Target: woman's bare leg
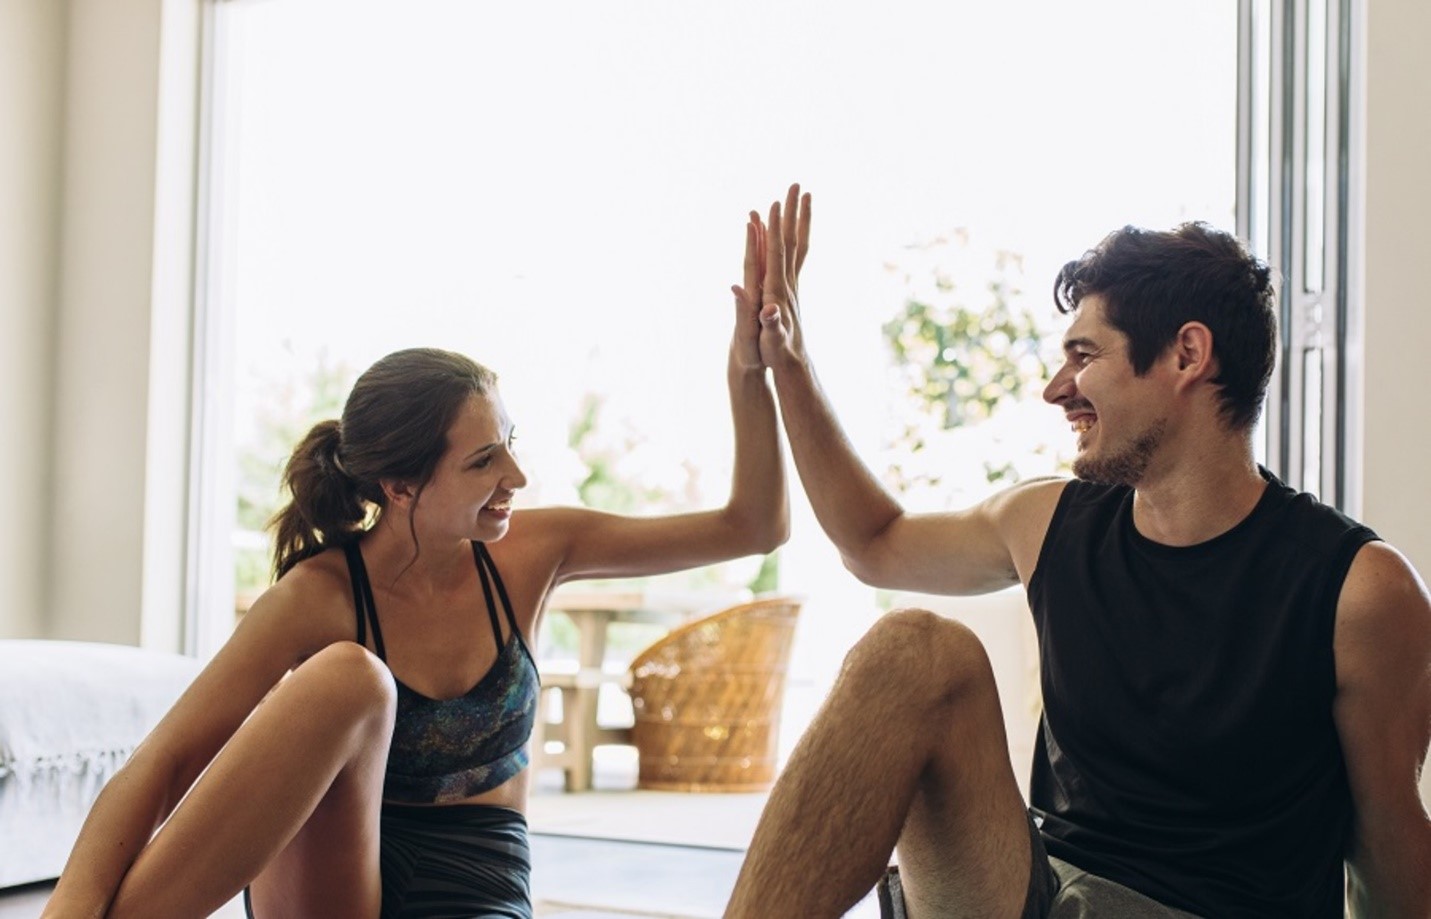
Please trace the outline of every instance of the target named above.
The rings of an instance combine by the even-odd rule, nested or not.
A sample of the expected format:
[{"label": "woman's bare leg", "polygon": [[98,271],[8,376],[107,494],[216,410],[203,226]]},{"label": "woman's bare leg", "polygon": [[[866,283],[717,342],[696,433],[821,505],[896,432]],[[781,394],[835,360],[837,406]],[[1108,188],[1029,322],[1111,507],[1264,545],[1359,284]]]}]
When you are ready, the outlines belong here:
[{"label": "woman's bare leg", "polygon": [[1026,812],[1008,756],[1005,731],[991,667],[981,644],[965,626],[925,611],[901,610],[884,616],[851,652],[825,704],[797,746],[762,815],[725,916],[733,919],[774,916],[841,917],[876,885],[897,842],[906,903],[911,917],[955,916],[1018,917],[1026,895],[1031,865]]},{"label": "woman's bare leg", "polygon": [[342,642],[327,647],[294,670],[247,719],[128,871],[111,907],[108,917],[203,917],[216,910],[251,882],[255,915],[264,919],[320,916],[377,917],[382,889],[377,863],[382,782],[395,711],[395,686],[385,666],[357,643]]}]

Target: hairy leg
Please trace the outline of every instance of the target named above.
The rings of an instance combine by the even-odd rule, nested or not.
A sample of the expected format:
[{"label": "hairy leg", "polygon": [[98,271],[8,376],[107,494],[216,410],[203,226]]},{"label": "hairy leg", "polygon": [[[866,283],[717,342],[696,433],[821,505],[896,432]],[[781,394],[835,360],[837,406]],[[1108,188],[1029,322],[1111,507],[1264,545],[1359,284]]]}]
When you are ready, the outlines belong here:
[{"label": "hairy leg", "polygon": [[107,915],[120,919],[135,916],[197,917],[211,914],[252,880],[255,915],[263,917],[334,915],[377,917],[381,887],[378,866],[379,818],[383,775],[395,709],[395,687],[384,665],[360,646],[346,642],[330,645],[295,669],[246,720],[131,867]]},{"label": "hairy leg", "polygon": [[1008,756],[1005,732],[990,664],[979,640],[964,626],[923,610],[900,610],[884,616],[849,654],[836,684],[778,780],[755,833],[725,916],[731,919],[771,916],[840,917],[876,885],[897,843],[910,916],[1019,916],[1031,871],[1026,814]]}]

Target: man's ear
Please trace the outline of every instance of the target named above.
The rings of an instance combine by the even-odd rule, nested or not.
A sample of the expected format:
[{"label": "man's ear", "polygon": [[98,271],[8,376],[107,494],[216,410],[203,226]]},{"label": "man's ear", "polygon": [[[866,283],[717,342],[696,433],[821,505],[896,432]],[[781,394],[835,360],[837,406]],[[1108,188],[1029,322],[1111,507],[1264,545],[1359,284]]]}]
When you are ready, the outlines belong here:
[{"label": "man's ear", "polygon": [[1173,343],[1172,348],[1177,373],[1187,383],[1213,379],[1217,374],[1218,366],[1213,347],[1213,336],[1211,330],[1202,322],[1187,322],[1179,329]]},{"label": "man's ear", "polygon": [[413,484],[405,480],[393,479],[382,479],[379,483],[389,507],[398,506],[410,506],[415,497],[417,489]]}]

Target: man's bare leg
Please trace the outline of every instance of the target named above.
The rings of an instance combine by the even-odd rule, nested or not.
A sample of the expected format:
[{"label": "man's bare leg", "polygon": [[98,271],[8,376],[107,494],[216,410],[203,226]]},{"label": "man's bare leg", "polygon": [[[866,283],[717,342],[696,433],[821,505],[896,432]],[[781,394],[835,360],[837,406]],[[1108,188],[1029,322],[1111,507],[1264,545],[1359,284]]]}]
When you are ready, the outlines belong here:
[{"label": "man's bare leg", "polygon": [[1011,767],[996,686],[986,653],[974,634],[962,625],[922,610],[900,610],[883,617],[850,653],[828,699],[797,746],[762,815],[726,913],[727,919],[755,919],[768,916],[841,917],[878,882],[897,843],[906,903],[912,917],[955,916],[1018,917],[1031,874],[1026,810]]}]

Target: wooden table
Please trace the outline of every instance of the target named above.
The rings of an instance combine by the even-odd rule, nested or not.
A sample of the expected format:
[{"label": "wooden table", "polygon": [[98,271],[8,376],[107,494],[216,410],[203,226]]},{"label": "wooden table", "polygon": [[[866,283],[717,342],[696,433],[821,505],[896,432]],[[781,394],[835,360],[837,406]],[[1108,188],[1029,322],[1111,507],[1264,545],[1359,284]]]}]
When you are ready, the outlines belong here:
[{"label": "wooden table", "polygon": [[562,722],[557,730],[564,747],[561,754],[545,754],[543,743],[548,738],[544,704],[533,745],[536,766],[558,766],[565,771],[565,786],[568,791],[590,790],[592,781],[592,754],[597,745],[629,742],[629,730],[602,728],[597,721],[597,704],[601,685],[620,682],[625,674],[607,674],[604,669],[608,628],[614,622],[655,623],[668,629],[742,599],[738,596],[719,592],[667,594],[637,590],[612,590],[575,585],[557,588],[548,599],[547,610],[567,616],[578,630],[576,671],[543,666],[541,673],[543,692],[557,688],[562,694]]}]

